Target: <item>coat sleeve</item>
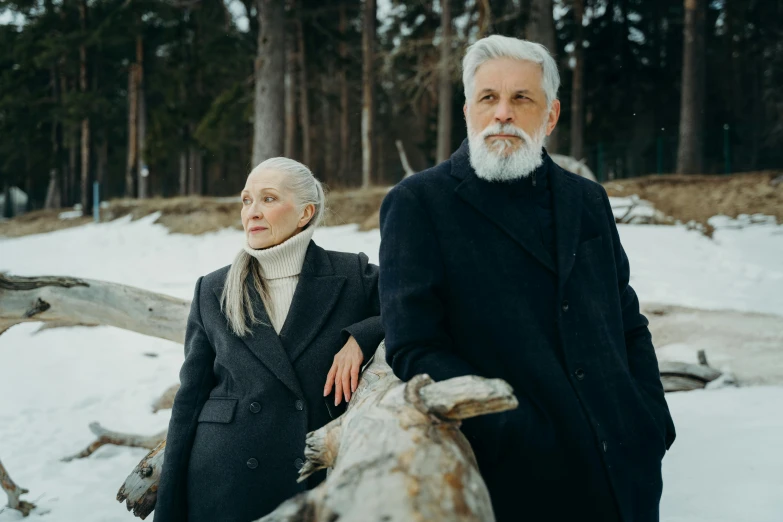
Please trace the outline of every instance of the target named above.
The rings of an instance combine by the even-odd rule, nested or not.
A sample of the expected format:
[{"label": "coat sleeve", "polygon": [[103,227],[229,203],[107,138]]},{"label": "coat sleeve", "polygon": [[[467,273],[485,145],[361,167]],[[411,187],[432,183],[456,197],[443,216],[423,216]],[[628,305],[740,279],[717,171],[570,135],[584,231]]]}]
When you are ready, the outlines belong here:
[{"label": "coat sleeve", "polygon": [[627,354],[630,372],[637,385],[647,400],[648,406],[658,422],[668,450],[676,437],[675,428],[665,398],[657,360],[647,319],[640,311],[638,297],[629,283],[630,277],[630,268],[628,259],[621,244],[608,196],[602,188],[603,200],[611,234],[612,248],[616,270]]},{"label": "coat sleeve", "polygon": [[406,381],[418,374],[427,373],[436,381],[477,373],[472,366],[455,352],[453,343],[447,332],[444,299],[445,275],[436,233],[431,219],[414,193],[404,185],[398,185],[384,198],[380,215],[381,232],[379,285],[383,326],[386,332],[387,361],[399,378]]},{"label": "coat sleeve", "polygon": [[365,362],[371,358],[384,338],[384,331],[380,315],[380,303],[378,289],[378,283],[379,269],[377,265],[369,263],[369,258],[363,253],[359,253],[359,275],[363,285],[367,306],[367,318],[343,329],[343,342],[347,341],[350,336],[354,337],[362,350]]},{"label": "coat sleeve", "polygon": [[197,425],[198,416],[214,384],[213,364],[215,359],[215,352],[206,334],[200,312],[200,291],[203,277],[198,279],[187,323],[184,349],[185,357],[180,373],[181,386],[175,397],[167,435],[167,439],[154,516],[154,522],[188,521],[186,492],[188,461]]}]

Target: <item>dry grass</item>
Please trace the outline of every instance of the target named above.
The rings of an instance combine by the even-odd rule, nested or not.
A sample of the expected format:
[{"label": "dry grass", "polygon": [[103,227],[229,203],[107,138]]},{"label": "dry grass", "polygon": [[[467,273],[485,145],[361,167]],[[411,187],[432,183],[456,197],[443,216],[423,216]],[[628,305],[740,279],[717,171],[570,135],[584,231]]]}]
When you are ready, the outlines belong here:
[{"label": "dry grass", "polygon": [[[650,176],[607,182],[605,186],[610,196],[628,196],[634,194],[648,201],[665,214],[683,222],[695,221],[706,225],[709,218],[717,214],[733,216],[759,213],[774,216],[783,223],[783,183],[773,186],[770,182],[781,172],[761,172],[727,176],[684,176],[674,175]],[[196,235],[228,228],[241,229],[239,201],[223,198],[189,197],[141,200],[123,199],[112,200],[108,208],[102,210],[101,219],[106,222],[129,214],[134,220],[158,212],[162,213],[156,222],[166,226],[171,232]],[[364,190],[333,191],[327,195],[326,226],[358,223],[363,231],[379,227],[379,207],[390,187],[377,187]],[[16,237],[64,229],[89,223],[91,219],[86,217],[66,220],[59,219],[60,210],[40,210],[0,223],[0,236]]]},{"label": "dry grass", "polygon": [[[123,199],[111,200],[108,208],[101,210],[101,221],[109,221],[128,215],[135,220],[157,212],[162,213],[155,222],[165,226],[173,233],[197,235],[229,228],[241,229],[240,204],[238,200],[234,201],[224,198],[192,197],[176,197],[174,198],[153,198],[145,200]],[[327,211],[324,223],[329,226],[355,223],[361,225],[375,214],[388,190],[388,186],[363,190],[337,191],[327,194]],[[17,237],[66,229],[91,222],[91,218],[59,219],[59,213],[63,210],[38,210],[0,223],[0,236]]]},{"label": "dry grass", "polygon": [[648,176],[604,183],[609,196],[629,196],[635,194],[642,199],[650,201],[656,209],[684,223],[695,221],[706,226],[709,218],[718,214],[723,214],[734,218],[741,214],[762,214],[775,216],[779,222],[783,222],[783,183],[773,187],[771,182],[780,172],[768,171],[764,172],[718,176],[694,175],[690,176],[678,175]]}]

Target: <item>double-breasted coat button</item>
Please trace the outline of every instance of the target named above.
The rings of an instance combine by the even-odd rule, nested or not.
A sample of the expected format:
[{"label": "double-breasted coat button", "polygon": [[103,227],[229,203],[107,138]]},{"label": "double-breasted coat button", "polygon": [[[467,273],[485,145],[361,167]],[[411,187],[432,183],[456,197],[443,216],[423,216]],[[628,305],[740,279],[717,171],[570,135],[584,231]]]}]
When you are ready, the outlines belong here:
[{"label": "double-breasted coat button", "polygon": [[566,312],[569,310],[569,304],[567,300],[564,300],[562,303],[562,309],[565,313]]},{"label": "double-breasted coat button", "polygon": [[608,448],[608,444],[606,440],[603,440],[601,443],[602,448],[604,452],[607,452]]},{"label": "double-breasted coat button", "polygon": [[304,463],[302,459],[301,458],[297,458],[294,462],[294,465],[297,470],[300,470],[304,465]]},{"label": "double-breasted coat button", "polygon": [[261,410],[261,405],[257,402],[252,402],[249,407],[251,412],[255,414],[255,413],[259,413]]},{"label": "double-breasted coat button", "polygon": [[258,463],[257,459],[253,458],[250,458],[247,462],[247,467],[251,469],[255,469],[258,467]]},{"label": "double-breasted coat button", "polygon": [[585,375],[585,373],[583,369],[581,368],[577,368],[574,372],[574,376],[580,381],[584,379]]},{"label": "double-breasted coat button", "polygon": [[301,400],[296,400],[295,404],[295,408],[300,411],[304,409],[304,402]]}]

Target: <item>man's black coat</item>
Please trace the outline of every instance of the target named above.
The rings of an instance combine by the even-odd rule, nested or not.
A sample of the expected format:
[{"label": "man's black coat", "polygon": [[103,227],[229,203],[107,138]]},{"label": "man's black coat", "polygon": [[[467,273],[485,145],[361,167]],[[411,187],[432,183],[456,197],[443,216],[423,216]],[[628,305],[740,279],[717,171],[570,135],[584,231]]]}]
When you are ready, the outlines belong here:
[{"label": "man's black coat", "polygon": [[599,185],[561,169],[543,152],[553,197],[556,260],[544,248],[530,203],[511,195],[507,184],[480,180],[469,163],[467,142],[448,161],[402,181],[386,197],[381,208],[380,293],[388,362],[403,381],[423,372],[438,380],[469,374],[505,379],[511,384],[520,403],[516,410],[465,421],[463,430],[473,445],[499,521],[656,520],[662,488],[661,459],[676,435],[665,399],[648,325],[629,281],[629,263],[620,242],[606,191]]},{"label": "man's black coat", "polygon": [[378,267],[368,263],[368,256],[327,251],[310,242],[291,306],[279,336],[275,332],[257,292],[251,290],[255,313],[265,324],[254,325],[251,335],[240,338],[229,330],[219,300],[229,266],[207,275],[198,280],[187,324],[185,358],[180,374],[181,385],[173,406],[154,518],[155,522],[248,522],[266,515],[283,501],[318,483],[318,479],[297,485],[298,471],[304,461],[305,435],[332,420],[323,398],[323,388],[334,356],[352,334],[368,360],[383,338],[377,290]]}]

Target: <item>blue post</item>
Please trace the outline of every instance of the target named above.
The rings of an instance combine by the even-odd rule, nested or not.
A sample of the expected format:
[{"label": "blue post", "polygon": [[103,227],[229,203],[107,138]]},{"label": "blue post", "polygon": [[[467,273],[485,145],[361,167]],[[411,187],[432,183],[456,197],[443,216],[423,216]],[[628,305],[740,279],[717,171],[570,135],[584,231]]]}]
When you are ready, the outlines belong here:
[{"label": "blue post", "polygon": [[99,224],[100,220],[100,203],[99,186],[99,182],[95,181],[93,185],[93,214],[94,222]]}]

